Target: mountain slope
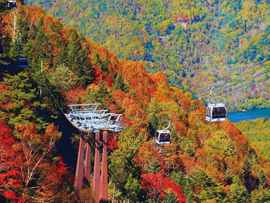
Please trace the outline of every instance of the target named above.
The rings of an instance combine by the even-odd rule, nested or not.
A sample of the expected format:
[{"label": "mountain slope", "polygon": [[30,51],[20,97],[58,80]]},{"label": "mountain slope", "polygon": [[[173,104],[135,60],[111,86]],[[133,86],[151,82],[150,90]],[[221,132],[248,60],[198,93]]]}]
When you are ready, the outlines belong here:
[{"label": "mountain slope", "polygon": [[[61,111],[44,85],[50,89],[63,111],[67,111],[67,105],[73,103],[95,103],[100,102],[103,109],[107,109],[111,112],[123,113],[122,124],[126,129],[119,134],[109,134],[108,148],[110,189],[108,194],[119,202],[127,199],[133,202],[160,201],[178,200],[180,202],[242,202],[263,200],[269,201],[269,193],[270,163],[256,152],[252,147],[247,136],[243,134],[231,123],[227,120],[222,123],[208,123],[205,119],[205,106],[197,100],[192,100],[189,93],[184,93],[180,90],[169,85],[163,71],[155,74],[147,73],[144,63],[119,59],[104,47],[96,45],[79,34],[76,29],[66,27],[56,19],[44,13],[40,8],[24,6],[5,14],[4,19],[6,31],[4,40],[6,53],[1,56],[13,61],[12,67],[20,73],[2,78],[0,99],[1,116],[4,120],[3,128],[7,129],[7,124],[12,132],[11,136],[23,147],[23,138],[27,138],[30,146],[39,146],[41,138],[45,139],[51,136],[59,142],[60,133],[53,127],[44,132],[48,127],[46,123],[61,115]],[[41,178],[28,184],[22,183],[23,190],[17,190],[18,186],[10,188],[6,187],[0,190],[0,199],[7,199],[7,191],[16,192],[17,197],[29,201],[33,198],[37,201],[59,202],[63,195],[67,202],[79,197],[82,202],[89,197],[88,188],[76,197],[67,175],[75,170],[71,168],[67,169],[62,162],[56,162],[51,153],[43,167],[36,172]],[[70,151],[76,151],[78,146],[79,132],[74,135],[66,129],[62,135],[67,138],[61,142],[63,161],[70,159]],[[159,146],[155,144],[155,132],[168,124],[167,116],[171,116],[171,124],[172,144]],[[18,56],[18,46],[13,36],[20,36],[19,31],[23,39],[21,55],[28,58],[30,63],[29,68],[22,70],[17,69],[15,62]],[[58,170],[43,171],[56,163],[60,167],[62,176],[57,177]],[[49,178],[55,180],[53,189],[49,190],[48,180],[44,174],[49,174]],[[48,188],[46,192],[36,187],[42,185]],[[24,155],[22,150],[15,158]],[[18,19],[18,24],[14,25],[14,18]],[[43,149],[35,153],[41,156]],[[12,182],[13,177],[9,177],[8,181]],[[18,28],[14,35],[14,26]],[[69,124],[65,129],[72,128]],[[2,67],[7,67],[0,61]],[[67,119],[58,121],[64,123]],[[22,161],[26,165],[30,162]],[[48,112],[44,113],[45,106]],[[69,143],[73,143],[71,149]],[[42,89],[41,93],[36,90]],[[11,145],[16,149],[16,145]],[[56,192],[59,196],[55,197]]]},{"label": "mountain slope", "polygon": [[264,118],[266,119],[259,119],[246,121],[242,121],[238,123],[236,123],[236,125],[241,131],[249,136],[250,140],[254,146],[260,150],[260,154],[264,156],[269,160],[270,159],[269,154],[269,146],[268,142],[269,130],[269,122],[268,118]]},{"label": "mountain slope", "polygon": [[269,1],[264,0],[256,1],[239,0],[227,1],[189,1],[185,0],[169,1],[165,0],[143,1],[139,0],[133,1],[112,0],[106,1],[50,1],[35,1],[29,0],[30,5],[39,5],[48,12],[61,20],[65,25],[76,27],[91,40],[107,48],[121,58],[127,60],[142,61],[146,64],[148,72],[156,72],[162,70],[167,70],[166,75],[169,79],[170,84],[177,87],[192,87],[191,91],[196,92],[198,96],[204,99],[208,98],[207,88],[210,84],[219,86],[217,99],[229,104],[232,111],[238,108],[238,102],[245,102],[250,99],[264,98],[269,100],[268,80],[264,82],[269,76],[269,69],[270,51],[268,45],[270,32],[269,28],[270,20],[269,16],[270,6]]}]

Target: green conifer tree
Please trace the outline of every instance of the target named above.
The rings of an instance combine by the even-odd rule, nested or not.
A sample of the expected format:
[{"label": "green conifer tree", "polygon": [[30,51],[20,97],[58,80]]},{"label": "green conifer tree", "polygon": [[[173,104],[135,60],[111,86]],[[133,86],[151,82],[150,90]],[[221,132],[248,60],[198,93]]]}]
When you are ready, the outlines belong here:
[{"label": "green conifer tree", "polygon": [[16,40],[14,42],[13,40],[10,44],[9,57],[15,60],[17,60],[17,59],[19,56],[19,47]]},{"label": "green conifer tree", "polygon": [[258,173],[259,184],[262,185],[263,188],[267,188],[268,186],[267,179],[264,171],[263,168],[261,168]]},{"label": "green conifer tree", "polygon": [[190,107],[190,111],[194,111],[194,110],[198,109],[198,107],[196,103],[196,101],[193,101]]},{"label": "green conifer tree", "polygon": [[161,165],[157,158],[158,157],[154,157],[154,158],[151,163],[146,170],[147,172],[151,173],[155,173],[159,171]]},{"label": "green conifer tree", "polygon": [[244,203],[248,201],[249,199],[249,194],[246,187],[244,185],[239,178],[240,177],[235,176],[233,179],[233,184],[231,185],[231,189],[229,195],[230,202]]},{"label": "green conifer tree", "polygon": [[109,60],[109,56],[106,54],[105,58],[102,62],[102,60],[99,56],[97,52],[96,51],[93,55],[92,60],[93,65],[96,66],[100,67],[104,74],[107,75],[109,72],[108,65],[110,61]]},{"label": "green conifer tree", "polygon": [[33,86],[30,80],[29,76],[22,72],[17,75],[12,76],[8,75],[9,76],[4,77],[2,84],[3,84],[8,88],[4,91],[0,91],[0,101],[2,105],[7,106],[7,108],[1,108],[0,115],[3,118],[8,120],[8,124],[12,127],[14,127],[16,123],[24,123],[36,121],[39,125],[40,128],[44,128],[47,124],[42,119],[37,116],[35,109],[40,107],[44,107],[47,105],[43,105],[38,101],[37,94],[37,90]]},{"label": "green conifer tree", "polygon": [[149,124],[149,131],[150,135],[155,136],[158,126],[158,118],[155,113],[152,113]]},{"label": "green conifer tree", "polygon": [[251,202],[254,203],[266,203],[270,202],[270,189],[266,188],[265,190],[261,185],[258,188],[258,189],[252,191],[251,194]]},{"label": "green conifer tree", "polygon": [[[31,49],[30,53],[35,53],[33,54],[28,55],[28,58],[30,62],[30,66],[32,67],[31,72],[35,73],[36,71],[40,71],[41,65],[41,60],[44,63],[47,57],[46,56],[48,52],[46,51],[45,50],[46,44],[45,39],[46,41],[45,34],[42,30],[42,27],[44,23],[44,20],[42,16],[38,21],[37,26],[38,31],[36,31],[36,38],[32,47],[32,51]],[[28,44],[27,46],[29,46]]]},{"label": "green conifer tree", "polygon": [[23,44],[27,43],[29,36],[29,29],[30,31],[29,25],[29,21],[27,19],[20,17],[18,20],[18,32],[19,34],[20,32],[19,37],[22,37],[22,44]]},{"label": "green conifer tree", "polygon": [[174,203],[178,202],[178,200],[176,196],[173,192],[171,189],[166,197],[165,196],[164,203]]},{"label": "green conifer tree", "polygon": [[202,202],[208,200],[214,200],[218,202],[227,202],[226,194],[222,191],[223,188],[221,184],[215,182],[212,177],[207,174],[204,170],[202,170],[196,174],[196,178],[194,179],[195,183],[199,188],[201,190],[202,190],[198,195],[198,197],[201,203]]},{"label": "green conifer tree", "polygon": [[91,63],[88,60],[89,50],[83,50],[80,41],[80,39],[77,33],[72,33],[67,49],[68,61],[68,66],[71,67],[73,72],[77,75],[78,79],[84,87],[92,83],[93,78],[94,74]]},{"label": "green conifer tree", "polygon": [[90,102],[97,103],[95,102],[101,103],[101,107],[104,109],[108,109],[107,103],[112,102],[112,97],[111,93],[109,93],[107,85],[104,81],[100,81],[97,90],[89,90],[87,97],[85,99]]},{"label": "green conifer tree", "polygon": [[92,62],[94,66],[102,67],[101,66],[102,62],[97,52],[94,52],[92,58]]},{"label": "green conifer tree", "polygon": [[112,90],[113,92],[117,90],[117,89],[121,89],[121,90],[126,93],[130,90],[129,89],[128,85],[124,83],[122,78],[122,74],[119,72],[115,80],[115,82]]},{"label": "green conifer tree", "polygon": [[187,175],[185,178],[185,184],[183,188],[183,191],[186,196],[187,196],[187,200],[186,201],[187,203],[191,203],[194,198],[193,186],[194,184],[191,178]]}]

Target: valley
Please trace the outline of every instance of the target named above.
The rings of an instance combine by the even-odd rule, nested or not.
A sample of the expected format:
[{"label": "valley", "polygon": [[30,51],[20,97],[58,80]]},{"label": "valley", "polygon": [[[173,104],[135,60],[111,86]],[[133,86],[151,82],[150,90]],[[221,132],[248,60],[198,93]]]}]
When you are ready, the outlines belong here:
[{"label": "valley", "polygon": [[208,86],[217,86],[216,100],[224,103],[230,107],[228,111],[235,111],[250,100],[264,99],[269,101],[269,70],[270,66],[269,33],[270,20],[269,15],[270,8],[269,1],[264,0],[248,1],[243,0],[225,1],[213,1],[157,0],[146,2],[140,0],[132,1],[111,0],[107,1],[59,1],[55,2],[50,0],[44,1],[35,1],[29,0],[30,6],[39,5],[50,14],[58,18],[67,26],[75,27],[92,41],[106,47],[109,51],[113,51],[119,58],[126,60],[141,61],[146,65],[148,72],[164,71],[170,85],[191,93],[193,97],[208,103]]}]

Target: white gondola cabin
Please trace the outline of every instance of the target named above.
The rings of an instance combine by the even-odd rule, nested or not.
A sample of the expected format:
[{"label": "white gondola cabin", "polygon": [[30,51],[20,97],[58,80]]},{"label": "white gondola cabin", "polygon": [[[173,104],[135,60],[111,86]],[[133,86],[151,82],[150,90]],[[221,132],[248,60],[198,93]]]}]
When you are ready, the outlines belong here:
[{"label": "white gondola cabin", "polygon": [[162,130],[158,130],[157,132],[156,143],[160,145],[161,144],[171,144],[171,134],[169,130],[168,129],[170,126],[170,117],[167,117],[167,118],[169,122],[168,126],[166,126],[168,127]]},{"label": "white gondola cabin", "polygon": [[29,62],[27,58],[19,58],[18,61],[18,67],[21,68],[27,68],[29,64]]},{"label": "white gondola cabin", "polygon": [[17,2],[15,1],[8,1],[8,8],[11,9],[17,9]]},{"label": "white gondola cabin", "polygon": [[158,135],[157,134],[156,140],[157,144],[171,144],[171,134],[169,130],[165,129],[166,130],[159,130],[157,131]]},{"label": "white gondola cabin", "polygon": [[216,104],[208,104],[206,111],[206,120],[210,122],[220,122],[225,121],[226,117],[227,117],[227,113],[225,105],[223,103],[220,103]]}]

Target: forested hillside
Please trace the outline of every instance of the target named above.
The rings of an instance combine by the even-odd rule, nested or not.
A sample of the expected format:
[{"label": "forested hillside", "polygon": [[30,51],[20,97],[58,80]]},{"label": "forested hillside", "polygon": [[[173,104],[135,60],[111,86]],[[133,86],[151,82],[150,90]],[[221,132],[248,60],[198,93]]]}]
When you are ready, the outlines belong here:
[{"label": "forested hillside", "polygon": [[242,132],[248,135],[251,142],[254,146],[256,148],[260,151],[260,154],[267,158],[269,161],[270,159],[270,154],[269,156],[270,146],[269,142],[270,130],[270,122],[268,118],[263,118],[265,119],[259,119],[246,121],[242,121],[240,122],[235,124]]},{"label": "forested hillside", "polygon": [[[1,142],[0,151],[0,202],[86,202],[91,200],[91,192],[86,188],[76,195],[73,186],[75,165],[72,159],[78,148],[79,133],[67,121],[60,110],[67,111],[67,105],[73,103],[102,103],[101,108],[117,113],[123,113],[122,124],[125,130],[118,134],[109,134],[108,148],[109,196],[116,201],[147,202],[261,202],[270,201],[269,183],[270,179],[270,163],[253,148],[247,136],[243,134],[228,120],[221,123],[210,123],[205,120],[205,106],[197,100],[192,100],[191,95],[169,85],[166,77],[163,72],[147,73],[144,63],[120,59],[103,46],[98,46],[78,33],[75,28],[67,28],[60,21],[45,13],[38,7],[19,6],[16,10],[1,12],[1,42],[4,46],[4,53],[0,54],[1,87],[0,96],[0,138]],[[158,146],[154,140],[154,133],[168,124],[167,116],[171,117],[172,144]],[[20,55],[29,59],[29,68],[19,69],[16,62],[19,56],[18,39],[22,38],[22,49]],[[52,99],[52,94],[59,105]]]},{"label": "forested hillside", "polygon": [[165,74],[169,79],[170,84],[185,91],[196,92],[199,98],[207,99],[207,88],[210,84],[218,86],[218,100],[222,101],[229,105],[229,110],[236,110],[239,102],[245,103],[247,100],[261,98],[269,100],[269,85],[270,51],[269,46],[270,4],[269,0],[237,0],[223,1],[211,0],[207,1],[195,0],[191,1],[185,0],[158,0],[144,1],[140,0],[132,1],[121,0],[91,1],[86,0],[76,1],[65,0],[59,1],[45,0],[29,0],[30,6],[39,5],[49,13],[61,20],[65,25],[76,27],[91,40],[96,43],[103,45],[122,59],[137,61],[142,61],[150,72],[165,70]]}]

